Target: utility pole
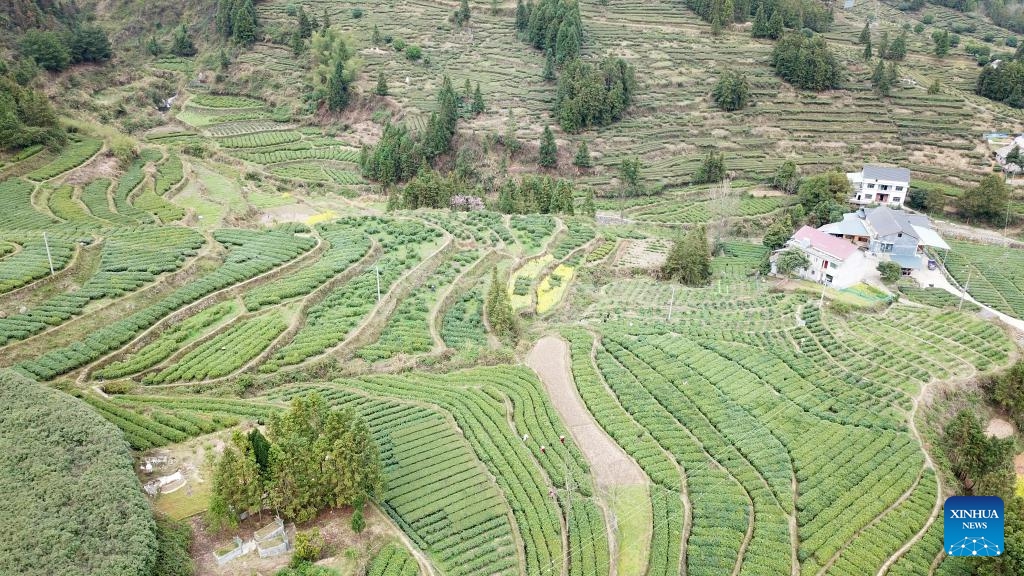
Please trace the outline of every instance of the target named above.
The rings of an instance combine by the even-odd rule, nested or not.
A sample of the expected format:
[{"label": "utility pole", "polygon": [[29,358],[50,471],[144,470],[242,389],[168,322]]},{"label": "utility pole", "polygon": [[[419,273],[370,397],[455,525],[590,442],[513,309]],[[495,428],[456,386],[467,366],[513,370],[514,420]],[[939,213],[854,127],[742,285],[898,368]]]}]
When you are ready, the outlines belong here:
[{"label": "utility pole", "polygon": [[961,298],[958,307],[958,311],[962,311],[962,305],[970,282],[972,271],[973,273],[973,268],[970,268],[967,280],[962,287]]},{"label": "utility pole", "polygon": [[667,321],[671,321],[673,309],[675,293],[676,293],[676,286],[673,284],[672,288]]},{"label": "utility pole", "polygon": [[44,243],[46,250],[51,276],[55,274],[50,248],[49,248],[47,235],[44,230],[43,235]]},{"label": "utility pole", "polygon": [[381,300],[380,285],[380,281],[379,266],[375,265],[376,280],[377,292],[377,299],[378,305]]}]

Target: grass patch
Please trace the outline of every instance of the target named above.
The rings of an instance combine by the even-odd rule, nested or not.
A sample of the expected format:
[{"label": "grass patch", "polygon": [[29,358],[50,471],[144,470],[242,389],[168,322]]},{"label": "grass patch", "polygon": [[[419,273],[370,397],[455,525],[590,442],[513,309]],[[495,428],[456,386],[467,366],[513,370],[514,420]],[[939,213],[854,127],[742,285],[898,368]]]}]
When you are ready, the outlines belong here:
[{"label": "grass patch", "polygon": [[618,529],[616,539],[618,546],[617,573],[621,576],[642,576],[646,571],[650,549],[650,541],[652,521],[652,512],[647,485],[614,488],[609,495],[609,504],[616,519]]}]

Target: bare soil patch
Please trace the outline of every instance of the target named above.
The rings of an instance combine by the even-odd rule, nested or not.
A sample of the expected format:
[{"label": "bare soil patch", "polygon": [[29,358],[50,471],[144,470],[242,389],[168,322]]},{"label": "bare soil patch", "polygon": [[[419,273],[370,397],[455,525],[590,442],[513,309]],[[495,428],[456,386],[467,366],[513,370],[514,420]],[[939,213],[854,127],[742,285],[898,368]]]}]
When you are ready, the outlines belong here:
[{"label": "bare soil patch", "polygon": [[65,182],[68,184],[79,186],[84,185],[97,179],[104,178],[112,179],[117,177],[120,172],[119,163],[117,158],[101,154],[92,161],[83,166],[75,169]]},{"label": "bare soil patch", "polygon": [[539,340],[526,358],[526,364],[537,373],[544,385],[553,404],[589,463],[597,485],[603,487],[639,485],[646,484],[646,478],[639,467],[600,427],[593,418],[578,394],[571,375],[568,344],[560,338],[547,336]]},{"label": "bare soil patch", "polygon": [[986,428],[986,435],[993,436],[1002,439],[1010,437],[1014,435],[1016,431],[1014,425],[1010,422],[1000,418],[991,418]]},{"label": "bare soil patch", "polygon": [[266,209],[261,219],[261,224],[269,224],[283,222],[303,222],[308,218],[317,214],[317,210],[305,204],[290,204]]},{"label": "bare soil patch", "polygon": [[[318,563],[333,567],[343,564],[351,565],[350,561],[346,562],[346,551],[355,550],[356,573],[361,573],[359,569],[366,566],[373,552],[395,535],[392,526],[375,507],[369,506],[364,510],[366,527],[362,533],[356,534],[350,529],[351,508],[326,511],[311,522],[296,526],[285,524],[289,537],[293,539],[296,532],[318,528],[326,543],[328,557]],[[209,533],[201,519],[197,517],[191,521],[196,537],[191,551],[197,567],[197,576],[240,576],[254,574],[273,574],[287,565],[290,560],[291,552],[277,557],[261,559],[255,551],[229,562],[223,566],[217,565],[213,552],[218,547],[230,543],[232,537],[237,535],[244,541],[249,540],[255,531],[273,520],[273,514],[265,511],[262,520],[257,516],[243,521],[237,530],[218,534]]]}]

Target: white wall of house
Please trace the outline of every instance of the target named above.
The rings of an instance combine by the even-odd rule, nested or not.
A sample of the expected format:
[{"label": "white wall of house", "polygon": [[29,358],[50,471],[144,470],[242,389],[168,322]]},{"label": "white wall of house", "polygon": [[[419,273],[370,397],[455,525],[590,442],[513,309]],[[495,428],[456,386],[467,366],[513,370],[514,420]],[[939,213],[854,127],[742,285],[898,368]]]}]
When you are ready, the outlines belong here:
[{"label": "white wall of house", "polygon": [[810,265],[798,272],[800,277],[819,283],[823,283],[838,289],[846,288],[861,282],[864,270],[864,254],[859,251],[852,254],[844,261],[836,261],[834,257],[813,248],[805,249],[798,246],[808,258]]},{"label": "white wall of house", "polygon": [[852,185],[853,192],[850,198],[851,203],[860,205],[883,204],[893,207],[904,205],[909,189],[909,182],[891,180],[873,179],[865,178],[862,172],[846,174]]}]

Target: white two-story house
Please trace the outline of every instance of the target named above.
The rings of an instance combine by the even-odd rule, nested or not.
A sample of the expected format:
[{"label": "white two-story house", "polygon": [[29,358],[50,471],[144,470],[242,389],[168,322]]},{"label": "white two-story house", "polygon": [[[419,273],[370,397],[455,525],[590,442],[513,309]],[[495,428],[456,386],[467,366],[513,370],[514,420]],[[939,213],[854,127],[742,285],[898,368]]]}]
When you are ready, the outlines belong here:
[{"label": "white two-story house", "polygon": [[800,277],[819,283],[842,289],[856,284],[862,280],[864,264],[864,254],[851,242],[805,225],[788,240],[784,249],[796,249],[802,251],[810,262],[806,268],[796,271]]},{"label": "white two-story house", "polygon": [[904,168],[888,167],[865,165],[861,172],[847,173],[847,177],[851,184],[853,190],[849,201],[854,204],[861,205],[868,205],[875,204],[893,207],[902,207],[909,192],[910,180],[910,171]]}]

